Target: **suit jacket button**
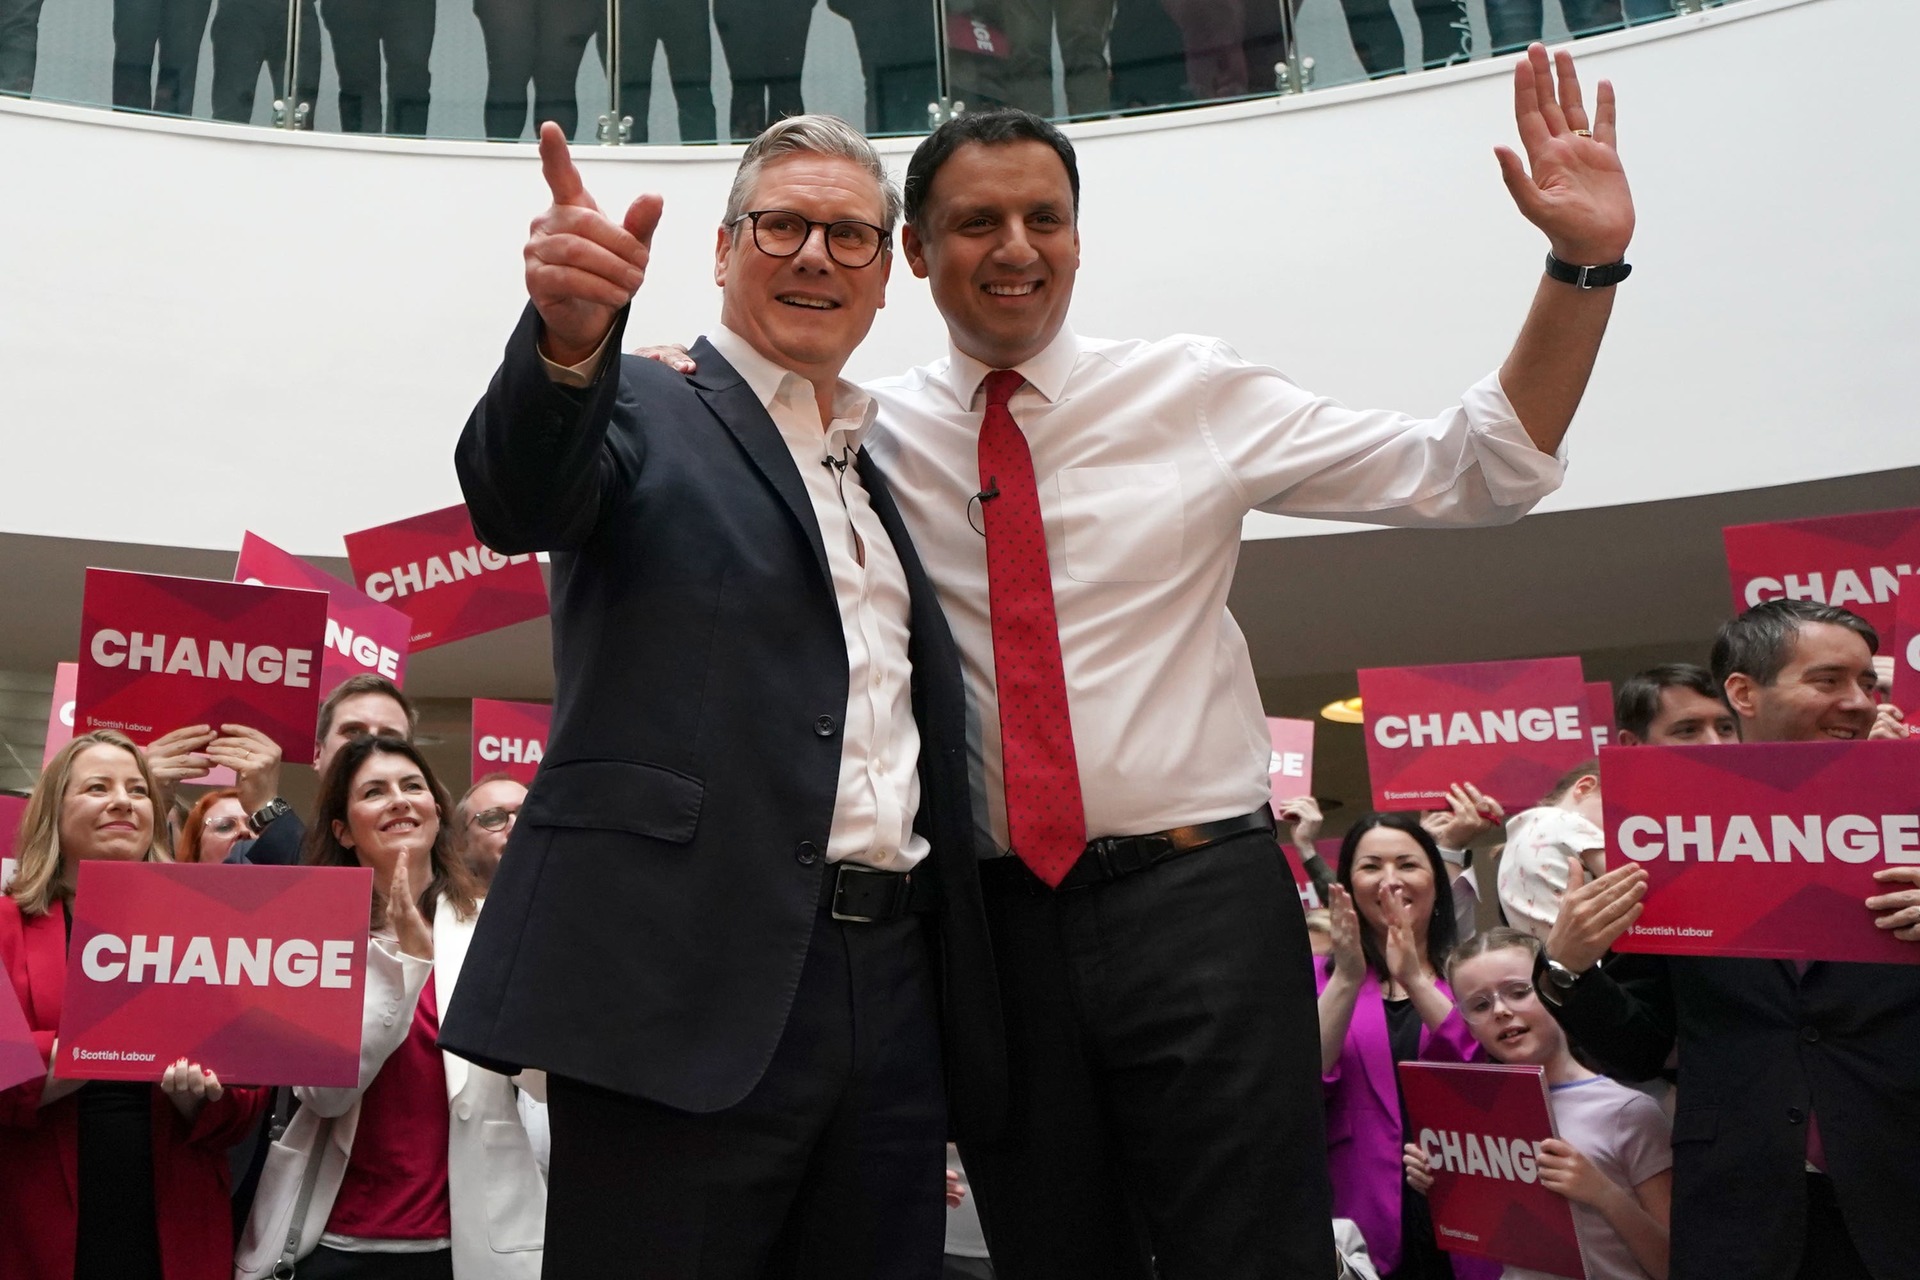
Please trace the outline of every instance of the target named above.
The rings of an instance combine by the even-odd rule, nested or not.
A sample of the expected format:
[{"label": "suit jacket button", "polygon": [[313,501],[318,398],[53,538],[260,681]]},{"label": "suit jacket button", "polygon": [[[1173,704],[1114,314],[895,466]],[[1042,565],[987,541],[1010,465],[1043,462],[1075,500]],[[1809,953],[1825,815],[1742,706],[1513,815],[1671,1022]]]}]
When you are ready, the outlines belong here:
[{"label": "suit jacket button", "polygon": [[830,715],[821,715],[814,723],[814,730],[817,735],[824,738],[833,736],[837,728],[836,719]]},{"label": "suit jacket button", "polygon": [[1821,1038],[1820,1031],[1815,1027],[1810,1026],[1803,1028],[1802,1037],[1803,1041],[1810,1044],[1818,1042]]},{"label": "suit jacket button", "polygon": [[1797,1125],[1803,1123],[1805,1119],[1805,1113],[1799,1107],[1789,1107],[1786,1112],[1787,1118],[1791,1124]]},{"label": "suit jacket button", "polygon": [[801,866],[811,866],[819,859],[819,852],[817,846],[811,842],[801,842],[795,852],[795,859]]}]

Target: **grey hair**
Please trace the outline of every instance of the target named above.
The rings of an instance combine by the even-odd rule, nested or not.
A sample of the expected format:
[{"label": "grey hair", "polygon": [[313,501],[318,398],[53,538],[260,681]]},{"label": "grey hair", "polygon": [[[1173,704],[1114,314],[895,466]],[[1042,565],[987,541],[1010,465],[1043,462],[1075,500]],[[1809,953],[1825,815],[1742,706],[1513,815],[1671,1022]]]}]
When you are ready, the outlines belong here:
[{"label": "grey hair", "polygon": [[746,211],[746,204],[765,165],[788,155],[807,154],[844,158],[860,166],[874,179],[880,190],[884,206],[883,224],[890,248],[893,232],[902,212],[902,197],[867,138],[851,125],[833,115],[805,114],[778,119],[746,147],[729,192],[723,225],[730,230]]}]

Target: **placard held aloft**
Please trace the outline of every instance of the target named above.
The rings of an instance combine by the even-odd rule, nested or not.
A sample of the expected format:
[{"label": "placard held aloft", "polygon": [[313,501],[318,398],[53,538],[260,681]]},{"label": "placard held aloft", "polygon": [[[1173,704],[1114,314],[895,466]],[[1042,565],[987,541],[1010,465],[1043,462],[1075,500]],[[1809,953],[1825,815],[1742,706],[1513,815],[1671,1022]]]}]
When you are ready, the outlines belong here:
[{"label": "placard held aloft", "polygon": [[403,687],[412,620],[401,611],[376,602],[348,584],[332,577],[253,533],[245,533],[235,570],[234,581],[326,592],[328,603],[320,682],[323,691],[331,691],[344,680],[358,674],[377,674]]},{"label": "placard held aloft", "polygon": [[1640,919],[1615,945],[1617,950],[1667,954],[1920,964],[1920,944],[1903,942],[1876,926],[1866,898],[1914,886],[1875,881],[1875,870],[1920,864],[1920,743],[1887,741],[1819,742],[1608,748],[1601,756],[1608,867],[1641,864],[1650,876]]},{"label": "placard held aloft", "polygon": [[326,595],[311,591],[91,568],[86,571],[74,718],[75,732],[116,729],[141,745],[184,725],[237,723],[251,726],[277,743],[288,762],[309,763],[314,758],[313,728],[320,695],[320,665],[326,622]]},{"label": "placard held aloft", "polygon": [[1358,675],[1364,706],[1367,755],[1375,807],[1384,811],[1443,807],[1450,785],[1471,782],[1511,812],[1532,806],[1571,768],[1594,755],[1586,717],[1587,692],[1579,658],[1568,657],[1359,670]]},{"label": "placard held aloft", "polygon": [[545,753],[553,708],[549,704],[474,698],[472,703],[473,741],[471,777],[476,780],[490,774],[503,772],[523,784],[530,785]]},{"label": "placard held aloft", "polygon": [[411,647],[420,651],[549,614],[545,582],[533,555],[502,555],[481,543],[462,504],[344,536],[349,559],[358,588],[374,601],[392,605],[412,618]]}]

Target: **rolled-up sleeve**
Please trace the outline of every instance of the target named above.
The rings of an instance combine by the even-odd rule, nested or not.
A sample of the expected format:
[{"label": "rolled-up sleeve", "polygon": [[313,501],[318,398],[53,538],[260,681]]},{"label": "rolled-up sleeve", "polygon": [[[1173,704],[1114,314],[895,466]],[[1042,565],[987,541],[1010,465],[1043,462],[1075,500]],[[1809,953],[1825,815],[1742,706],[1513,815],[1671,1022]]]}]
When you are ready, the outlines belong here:
[{"label": "rolled-up sleeve", "polygon": [[1565,447],[1551,454],[1539,450],[1527,434],[1494,372],[1470,386],[1455,404],[1426,419],[1392,411],[1352,409],[1330,398],[1312,395],[1275,369],[1246,362],[1224,343],[1213,342],[1193,354],[1203,364],[1202,430],[1248,507],[1272,513],[1402,526],[1499,524],[1518,519],[1562,483],[1566,467]]}]

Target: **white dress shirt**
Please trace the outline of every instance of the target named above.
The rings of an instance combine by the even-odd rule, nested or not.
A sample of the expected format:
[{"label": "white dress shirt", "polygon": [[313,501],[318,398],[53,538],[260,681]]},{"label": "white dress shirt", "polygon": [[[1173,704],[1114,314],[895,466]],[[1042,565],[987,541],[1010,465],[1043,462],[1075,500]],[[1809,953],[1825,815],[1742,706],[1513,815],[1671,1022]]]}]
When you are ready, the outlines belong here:
[{"label": "white dress shirt", "polygon": [[[1427,420],[1384,411],[1356,411],[1304,391],[1274,369],[1249,363],[1218,340],[1184,335],[1151,342],[1082,339],[1066,328],[1019,371],[1027,380],[1009,406],[1031,446],[1050,560],[1072,722],[1089,836],[1140,834],[1248,813],[1268,803],[1270,744],[1246,644],[1225,606],[1249,509],[1395,525],[1490,524],[1514,520],[1560,484],[1564,459],[1537,450],[1492,374],[1470,388],[1460,403]],[[959,643],[973,709],[969,732],[984,855],[1005,851],[1007,839],[984,538],[972,498],[981,489],[977,450],[987,366],[950,347],[949,359],[866,385],[880,409],[868,450],[881,463]]]},{"label": "white dress shirt", "polygon": [[[857,385],[841,380],[835,395],[832,421],[822,424],[812,384],[768,359],[724,325],[717,325],[707,338],[748,384],[775,424],[806,487],[823,541],[847,651],[849,680],[838,788],[826,855],[828,862],[847,860],[889,871],[909,871],[928,853],[927,841],[912,829],[920,798],[918,767],[920,738],[911,703],[909,588],[899,556],[873,509],[854,461],[874,418],[874,403]],[[561,366],[541,355],[549,376],[566,386],[588,386],[606,346],[602,348],[576,366]],[[828,466],[828,457],[846,466]]]},{"label": "white dress shirt", "polygon": [[[927,842],[912,829],[919,802],[919,734],[911,703],[911,668],[908,656],[910,601],[907,580],[897,552],[870,503],[854,460],[874,418],[874,403],[858,386],[842,380],[835,394],[832,421],[822,424],[813,384],[766,358],[721,324],[708,335],[710,342],[746,381],[773,419],[805,484],[822,534],[847,650],[849,679],[838,791],[826,854],[828,862],[846,859],[885,870],[908,871],[928,853]],[[829,457],[845,467],[825,465]]]}]

